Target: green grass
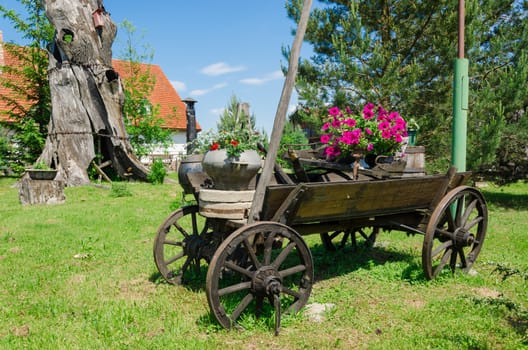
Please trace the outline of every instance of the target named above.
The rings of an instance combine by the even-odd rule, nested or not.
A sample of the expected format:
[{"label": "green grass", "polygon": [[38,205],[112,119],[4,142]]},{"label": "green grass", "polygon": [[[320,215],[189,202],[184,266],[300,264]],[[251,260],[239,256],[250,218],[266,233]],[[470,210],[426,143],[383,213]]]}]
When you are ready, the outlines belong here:
[{"label": "green grass", "polygon": [[[178,184],[155,185],[130,183],[126,187],[131,196],[114,196],[110,186],[66,188],[66,204],[46,206],[20,206],[14,179],[0,179],[0,349],[249,349],[426,349],[519,349],[528,347],[528,292],[526,274],[528,270],[528,184],[516,184],[501,188],[490,186],[483,189],[490,209],[488,236],[475,266],[477,275],[446,274],[433,281],[426,281],[421,271],[422,236],[408,236],[399,232],[381,233],[374,248],[329,253],[324,250],[317,235],[305,236],[314,257],[316,280],[309,302],[332,303],[336,306],[321,323],[316,323],[301,314],[283,318],[280,336],[273,336],[273,319],[245,319],[246,331],[227,331],[218,326],[209,312],[205,294],[205,275],[198,287],[173,286],[160,282],[152,256],[152,245],[158,227],[181,197],[181,190]],[[496,267],[514,274],[505,279]]]}]

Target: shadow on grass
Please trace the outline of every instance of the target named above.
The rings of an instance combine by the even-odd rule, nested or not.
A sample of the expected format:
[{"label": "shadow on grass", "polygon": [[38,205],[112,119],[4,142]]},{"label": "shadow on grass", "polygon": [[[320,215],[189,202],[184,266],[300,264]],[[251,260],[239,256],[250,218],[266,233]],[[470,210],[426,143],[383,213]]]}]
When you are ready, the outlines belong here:
[{"label": "shadow on grass", "polygon": [[[180,286],[184,287],[191,291],[197,292],[201,291],[205,291],[205,277],[207,272],[208,266],[203,264],[200,267],[200,273],[198,274],[194,271],[186,273],[184,282]],[[166,281],[162,275],[157,271],[152,273],[148,279],[151,282],[155,284],[161,284],[172,285]]]},{"label": "shadow on grass", "polygon": [[521,210],[528,210],[528,194],[515,194],[507,193],[493,192],[483,191],[485,197],[488,204],[508,209]]},{"label": "shadow on grass", "polygon": [[415,263],[416,255],[405,252],[378,246],[370,247],[358,242],[357,247],[348,246],[335,252],[327,251],[323,245],[315,245],[311,250],[314,261],[315,277],[315,282],[344,275],[361,269],[366,270],[370,270],[377,266],[383,265],[387,263],[401,262],[405,262],[409,265],[402,273],[400,280],[425,281],[426,279],[422,271],[421,265]]},{"label": "shadow on grass", "polygon": [[[348,245],[342,249],[333,252],[328,250],[321,244],[311,245],[310,249],[314,263],[315,283],[348,274],[361,269],[370,270],[377,266],[399,262],[405,262],[409,265],[402,272],[399,278],[403,281],[420,282],[426,280],[420,265],[416,263],[416,256],[407,252],[398,251],[390,247],[378,246],[371,247],[360,241],[355,247]],[[249,311],[250,315],[246,315],[242,322],[244,327],[273,330],[274,314],[272,304],[265,303],[263,313],[258,317]],[[203,292],[205,288],[205,282],[208,266],[202,263],[199,275],[194,271],[189,271],[182,287],[195,292]],[[196,320],[198,326],[209,332],[223,331],[223,327],[219,325],[210,309]],[[159,272],[153,272],[148,281],[158,284],[168,284]]]},{"label": "shadow on grass", "polygon": [[[361,242],[356,247],[348,246],[333,252],[328,250],[321,244],[314,245],[310,249],[314,263],[315,283],[327,279],[341,276],[362,269],[368,270],[379,265],[383,265],[387,263],[404,261],[408,263],[408,267],[402,272],[401,279],[407,281],[412,281],[417,282],[426,280],[422,270],[421,265],[415,263],[415,255],[378,246],[370,247]],[[188,271],[185,275],[185,280],[182,286],[192,291],[196,292],[205,290],[206,277],[208,265],[202,263],[198,274],[194,271]],[[169,284],[158,271],[151,273],[149,281],[156,284]]]}]

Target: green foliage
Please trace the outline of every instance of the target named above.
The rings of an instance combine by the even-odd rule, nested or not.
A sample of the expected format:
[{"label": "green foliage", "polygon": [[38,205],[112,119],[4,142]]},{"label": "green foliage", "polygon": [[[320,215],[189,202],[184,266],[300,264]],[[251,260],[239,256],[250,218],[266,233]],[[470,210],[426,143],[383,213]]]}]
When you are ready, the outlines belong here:
[{"label": "green foliage", "polygon": [[137,156],[141,157],[147,155],[157,148],[166,148],[170,141],[170,131],[162,127],[163,120],[159,116],[159,106],[151,103],[148,98],[153,90],[155,82],[155,78],[150,70],[150,66],[145,65],[145,63],[151,61],[153,56],[153,51],[147,46],[143,46],[144,51],[140,52],[136,49],[138,40],[135,36],[136,30],[134,26],[129,22],[125,20],[120,26],[125,30],[126,38],[126,45],[125,50],[122,54],[122,59],[126,61],[127,68],[130,72],[127,78],[123,79],[125,99],[123,108],[126,128],[129,136],[131,144]]},{"label": "green foliage", "polygon": [[163,161],[160,159],[154,159],[153,163],[152,163],[150,171],[148,175],[148,181],[153,184],[163,184],[165,178],[167,174]]},{"label": "green foliage", "polygon": [[37,162],[31,167],[32,169],[41,170],[49,170],[52,168],[45,163],[40,161],[38,162]]},{"label": "green foliage", "polygon": [[223,111],[219,121],[217,124],[217,130],[220,132],[230,132],[234,130],[254,130],[255,128],[256,119],[254,115],[248,115],[246,110],[244,110],[242,103],[235,95],[232,95],[229,102],[226,107]]},{"label": "green foliage", "polygon": [[217,125],[217,131],[209,130],[200,134],[196,139],[191,142],[189,146],[193,151],[193,153],[202,154],[210,150],[225,149],[228,155],[232,157],[238,157],[244,150],[259,150],[260,146],[265,147],[267,143],[265,132],[255,131],[255,116],[247,114],[243,107],[243,103],[237,99],[236,95],[232,95],[229,103],[224,110]]},{"label": "green foliage", "polygon": [[[314,129],[319,131],[317,117],[328,104],[338,105],[344,100],[350,105],[362,105],[368,101],[375,101],[408,117],[414,117],[421,126],[419,136],[420,143],[426,146],[427,155],[438,164],[449,164],[451,132],[453,59],[457,56],[457,8],[455,2],[444,0],[431,2],[401,1],[396,2],[356,0],[352,1],[326,0],[314,9],[304,39],[313,46],[315,54],[309,60],[301,60],[296,86],[304,108],[304,122],[316,120]],[[466,52],[470,62],[470,104],[468,116],[468,166],[471,170],[490,169],[501,170],[502,178],[509,171],[508,182],[523,176],[528,172],[526,149],[528,141],[523,123],[528,103],[528,68],[526,50],[528,43],[528,21],[526,1],[501,0],[495,1],[474,0],[466,2]],[[298,21],[302,1],[288,0],[287,4],[288,16]]]},{"label": "green foliage", "polygon": [[23,6],[28,14],[26,19],[14,11],[0,4],[0,15],[10,21],[18,32],[22,33],[24,38],[29,44],[23,48],[17,45],[4,43],[3,47],[5,51],[16,58],[22,64],[15,66],[4,66],[0,67],[3,72],[0,76],[0,84],[11,92],[5,95],[0,94],[0,99],[10,107],[5,113],[14,122],[3,125],[14,130],[16,134],[10,141],[17,145],[4,160],[11,169],[15,170],[23,168],[22,163],[32,163],[41,153],[47,133],[47,128],[51,114],[51,100],[47,74],[48,66],[48,54],[45,48],[53,41],[54,30],[44,14],[44,9],[41,1],[27,0],[18,0]]},{"label": "green foliage", "polygon": [[308,140],[300,126],[296,125],[291,122],[287,122],[284,128],[283,133],[280,144],[280,150],[284,149],[288,147],[288,145],[293,145],[303,147],[307,146],[309,141]]},{"label": "green foliage", "polygon": [[276,161],[284,168],[288,168],[291,167],[291,162],[287,161],[283,158],[284,153],[288,151],[289,148],[295,149],[299,149],[308,148],[309,141],[300,126],[296,125],[289,120],[285,125],[280,143],[279,150]]},{"label": "green foliage", "polygon": [[128,197],[132,196],[132,193],[129,188],[127,183],[125,182],[112,182],[110,193],[110,197],[118,198],[123,197]]}]

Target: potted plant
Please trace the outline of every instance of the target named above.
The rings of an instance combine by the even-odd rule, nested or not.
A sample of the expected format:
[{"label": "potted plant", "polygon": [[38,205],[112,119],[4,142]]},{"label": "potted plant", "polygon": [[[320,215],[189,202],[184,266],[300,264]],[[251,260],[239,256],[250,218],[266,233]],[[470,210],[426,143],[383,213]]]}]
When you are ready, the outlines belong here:
[{"label": "potted plant", "polygon": [[36,180],[52,180],[56,177],[57,171],[56,169],[53,169],[45,163],[41,161],[34,163],[31,168],[27,169],[26,170],[31,179]]},{"label": "potted plant", "polygon": [[194,142],[194,152],[203,152],[205,153],[202,163],[203,170],[213,179],[215,189],[224,190],[247,190],[249,184],[251,180],[258,172],[261,166],[261,157],[258,151],[259,147],[259,143],[264,144],[266,140],[261,133],[243,128],[227,131],[208,131],[200,135]]},{"label": "potted plant", "polygon": [[396,112],[387,111],[381,106],[376,107],[373,103],[367,103],[364,107],[361,114],[354,112],[349,106],[343,110],[335,106],[328,109],[328,113],[324,118],[320,140],[324,145],[324,154],[328,160],[351,162],[350,160],[359,156],[364,157],[367,163],[371,168],[375,165],[374,160],[378,155],[391,156],[402,146],[403,138],[407,136],[407,122]]}]

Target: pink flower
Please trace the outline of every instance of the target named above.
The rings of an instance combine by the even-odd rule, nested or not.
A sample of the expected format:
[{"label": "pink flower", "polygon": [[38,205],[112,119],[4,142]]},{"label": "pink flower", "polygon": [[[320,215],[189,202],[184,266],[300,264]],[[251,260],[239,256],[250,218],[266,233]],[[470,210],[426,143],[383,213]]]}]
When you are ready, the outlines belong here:
[{"label": "pink flower", "polygon": [[382,135],[381,133],[382,138],[386,139],[390,139],[392,135],[390,131],[391,130],[382,130]]},{"label": "pink flower", "polygon": [[394,138],[396,142],[401,143],[403,140],[402,136],[398,134],[394,135]]},{"label": "pink flower", "polygon": [[338,128],[341,126],[341,121],[338,119],[334,119],[332,122],[332,126],[337,129]]},{"label": "pink flower", "polygon": [[[378,109],[378,120],[382,119],[386,119],[389,114],[384,108],[380,106]],[[389,118],[390,120],[390,115]]]},{"label": "pink flower", "polygon": [[320,140],[322,143],[327,144],[330,140],[330,135],[326,134],[322,134],[324,135],[321,135]]},{"label": "pink flower", "polygon": [[344,123],[351,127],[352,127],[356,126],[356,122],[357,124],[356,120],[350,118],[346,120],[345,119]]},{"label": "pink flower", "polygon": [[336,147],[326,147],[324,151],[325,154],[332,157],[336,157],[340,155],[341,153],[340,149]]},{"label": "pink flower", "polygon": [[389,115],[389,120],[391,120],[395,119],[400,118],[399,113],[397,112],[391,112]]},{"label": "pink flower", "polygon": [[334,116],[334,117],[340,115],[341,113],[340,109],[338,107],[334,106],[335,107],[331,107],[328,111],[329,115]]},{"label": "pink flower", "polygon": [[399,116],[395,118],[394,121],[396,125],[401,125],[405,130],[406,125],[406,121],[402,118]]},{"label": "pink flower", "polygon": [[404,131],[404,127],[401,125],[397,124],[395,125],[391,128],[391,129],[393,133],[396,133],[400,131]]},{"label": "pink flower", "polygon": [[370,142],[367,146],[367,151],[373,151],[374,149],[374,145],[371,143]]},{"label": "pink flower", "polygon": [[324,123],[322,127],[322,130],[328,130],[330,126],[330,123]]},{"label": "pink flower", "polygon": [[386,121],[381,122],[378,126],[379,130],[383,130],[382,131],[386,130],[390,128],[390,123]]},{"label": "pink flower", "polygon": [[373,110],[369,109],[365,106],[364,110],[363,111],[363,115],[364,119],[368,120],[373,118],[374,117],[374,113]]}]

